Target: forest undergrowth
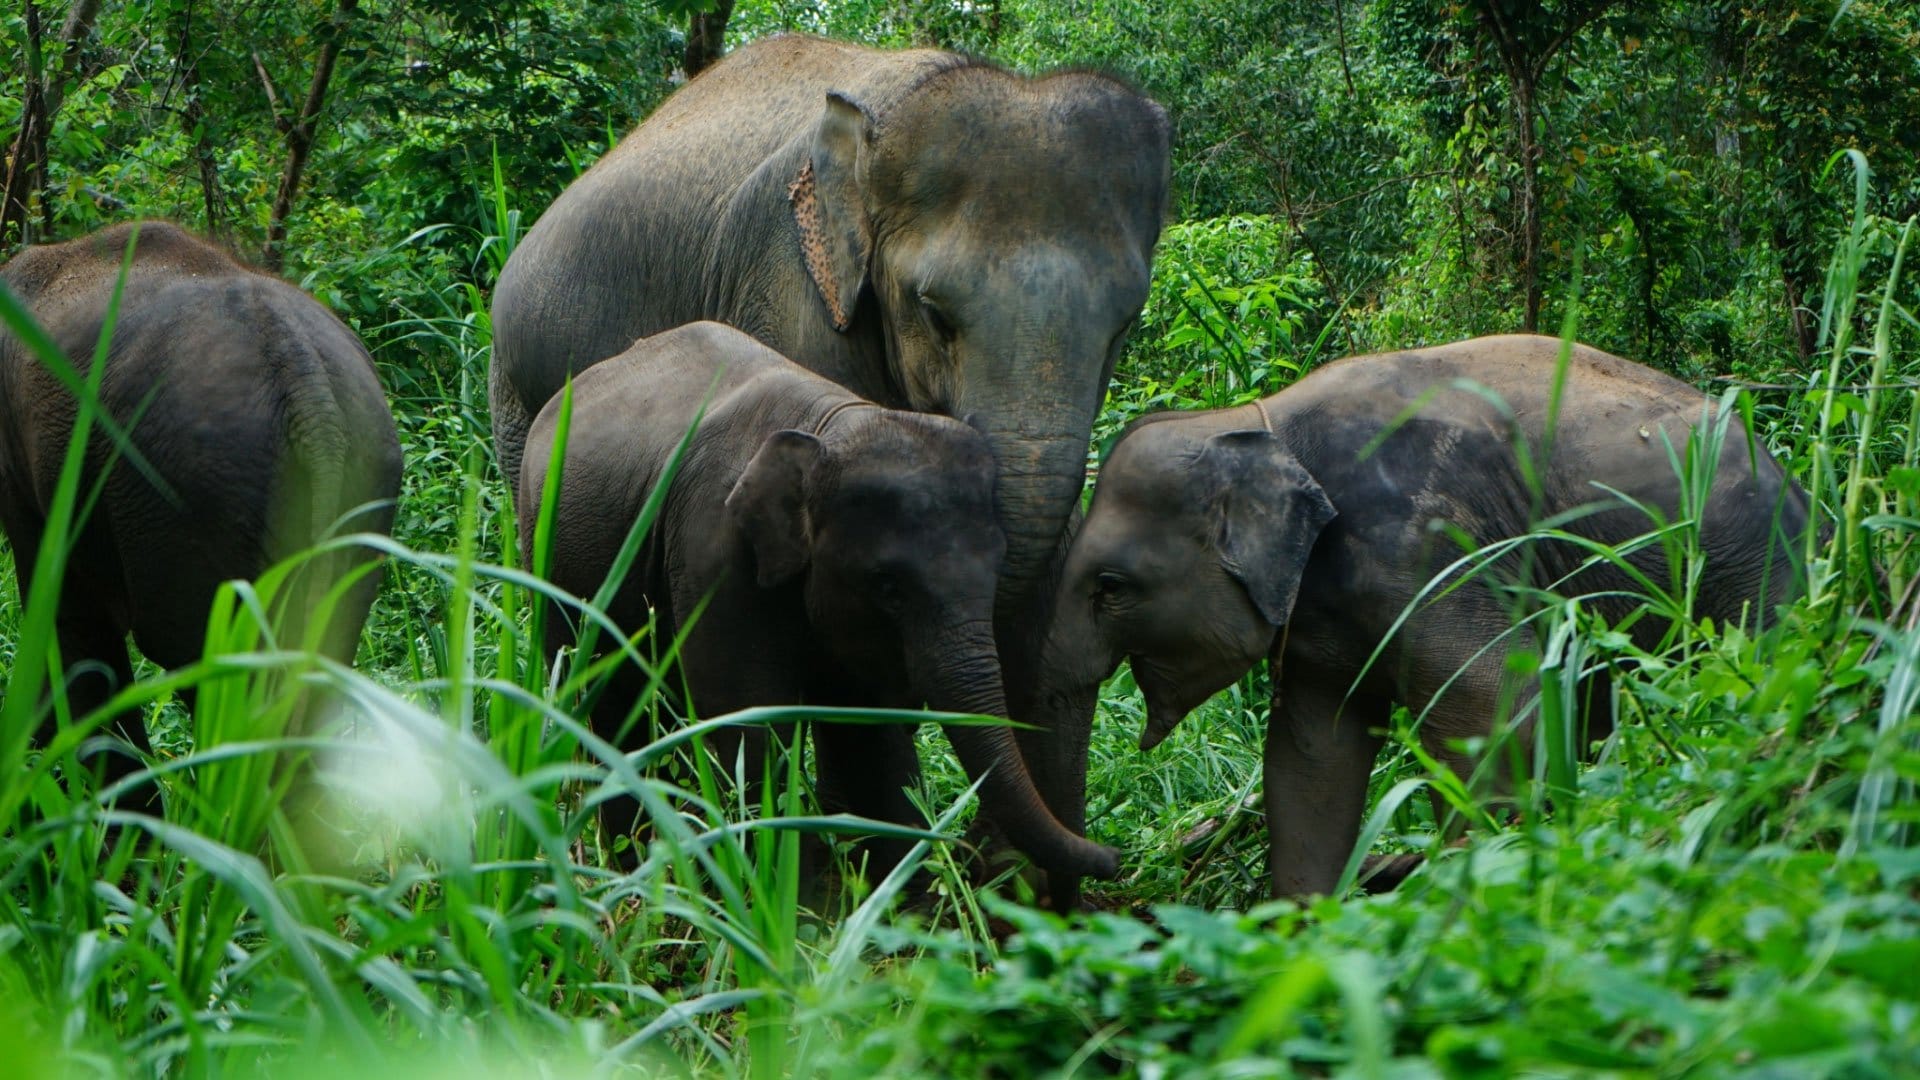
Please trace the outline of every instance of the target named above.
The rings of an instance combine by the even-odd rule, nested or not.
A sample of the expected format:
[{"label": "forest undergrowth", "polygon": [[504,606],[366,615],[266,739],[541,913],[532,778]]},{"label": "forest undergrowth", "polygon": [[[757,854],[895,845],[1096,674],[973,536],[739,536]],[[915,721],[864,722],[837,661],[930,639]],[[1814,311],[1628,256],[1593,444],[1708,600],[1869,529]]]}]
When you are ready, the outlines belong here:
[{"label": "forest undergrowth", "polygon": [[[29,749],[48,678],[54,591],[56,542],[30,567],[0,552],[0,1072],[10,1076],[939,1076],[1916,1075],[1920,1050],[1920,290],[1911,260],[1920,198],[1920,23],[1888,0],[1745,0],[1741,3],[1466,0],[983,0],[740,0],[729,42],[800,28],[881,45],[958,47],[1022,68],[1100,66],[1135,80],[1175,117],[1174,212],[1157,249],[1152,290],[1095,427],[1089,475],[1124,424],[1149,410],[1242,404],[1340,356],[1536,326],[1669,371],[1728,403],[1810,493],[1827,528],[1809,540],[1806,592],[1764,632],[1684,620],[1652,649],[1573,602],[1539,604],[1526,657],[1552,687],[1607,667],[1618,725],[1590,765],[1574,766],[1559,697],[1516,816],[1439,847],[1427,790],[1472,818],[1489,814],[1419,747],[1417,716],[1400,711],[1372,777],[1364,847],[1432,858],[1393,894],[1268,902],[1259,784],[1269,686],[1257,670],[1142,755],[1143,702],[1125,667],[1102,690],[1088,786],[1092,837],[1124,852],[1123,876],[1090,886],[1094,911],[1065,919],[1033,907],[1017,876],[981,881],[962,840],[974,807],[963,772],[928,724],[913,858],[881,881],[803,876],[809,844],[850,850],[849,823],[817,815],[797,753],[750,804],[698,749],[719,723],[761,724],[791,741],[807,711],[773,709],[688,727],[634,759],[595,739],[577,719],[600,671],[571,655],[549,668],[538,646],[546,585],[515,559],[514,519],[489,449],[490,288],[520,236],[555,195],[673,89],[691,3],[155,3],[72,6],[96,22],[59,22],[37,1],[0,13],[0,55],[31,60],[0,77],[0,132],[45,108],[38,193],[0,214],[0,249],[144,216],[172,218],[282,272],[346,319],[373,350],[407,464],[393,537],[339,536],[384,551],[384,583],[352,669],[318,660],[271,634],[276,572],[226,588],[210,613],[204,660],[172,673],[147,665],[116,702],[148,711],[165,817],[115,810],[73,765],[99,720],[60,713],[52,745]],[[593,805],[618,789],[640,796],[652,831],[632,874],[615,871],[591,825]],[[1672,580],[1643,582],[1645,612],[1682,609],[1699,562],[1684,516],[1661,530],[1680,557]],[[297,692],[319,688],[339,702],[331,727],[295,738],[284,729]],[[287,107],[327,49],[340,64],[314,117]],[[599,623],[602,641],[670,654],[648,629]],[[89,499],[70,468],[52,528],[67,531]],[[278,202],[303,127],[299,197]],[[0,318],[20,333],[25,315],[0,292]],[[595,598],[552,597],[594,622]]]},{"label": "forest undergrowth", "polygon": [[[1548,673],[1612,668],[1620,725],[1590,768],[1560,774],[1542,757],[1521,823],[1436,851],[1423,785],[1471,809],[1466,789],[1423,756],[1404,711],[1376,771],[1365,839],[1379,850],[1427,850],[1433,862],[1392,895],[1267,903],[1257,791],[1265,693],[1259,674],[1219,697],[1150,757],[1132,749],[1142,706],[1124,670],[1104,692],[1089,785],[1094,836],[1127,852],[1126,876],[1095,891],[1099,912],[1066,920],[1019,903],[1019,883],[970,880],[956,838],[971,807],[957,764],[925,742],[927,837],[899,872],[820,896],[800,879],[801,843],[848,827],[813,814],[797,755],[753,807],[701,766],[689,791],[672,788],[647,768],[721,722],[763,723],[791,733],[798,709],[702,723],[633,760],[591,737],[568,706],[598,673],[576,661],[548,670],[535,646],[538,578],[511,566],[512,526],[485,445],[486,318],[479,291],[453,287],[375,338],[445,351],[441,379],[392,385],[409,465],[395,538],[341,537],[385,550],[387,582],[354,671],[261,641],[275,575],[221,594],[201,665],[145,677],[121,696],[155,708],[165,819],[109,809],[71,766],[89,724],[73,716],[45,752],[24,747],[34,699],[12,684],[0,761],[1,1020],[31,1075],[329,1073],[349,1064],[384,1074],[557,1075],[577,1070],[754,1075],[1215,1074],[1504,1075],[1518,1070],[1896,1075],[1920,1061],[1920,861],[1914,792],[1920,773],[1919,459],[1904,259],[1913,228],[1866,213],[1864,161],[1850,159],[1863,193],[1830,268],[1825,368],[1786,388],[1728,393],[1838,525],[1814,547],[1807,593],[1767,633],[1690,623],[1651,653],[1571,604],[1553,615],[1531,660]],[[1174,227],[1131,365],[1110,396],[1103,432],[1149,407],[1226,405],[1280,385],[1327,356],[1289,320],[1286,282],[1225,290],[1207,269],[1253,225]],[[608,869],[584,812],[616,786],[641,794],[655,832],[635,874]],[[0,615],[10,670],[43,669],[49,593],[22,609],[9,588]],[[290,693],[320,683],[346,701],[338,728],[299,740],[284,735]],[[302,815],[282,813],[286,753],[310,753],[327,796]],[[482,257],[503,262],[518,226],[502,194]],[[1165,380],[1163,359],[1196,347],[1212,358]],[[188,684],[199,688],[191,716],[173,699]]]}]

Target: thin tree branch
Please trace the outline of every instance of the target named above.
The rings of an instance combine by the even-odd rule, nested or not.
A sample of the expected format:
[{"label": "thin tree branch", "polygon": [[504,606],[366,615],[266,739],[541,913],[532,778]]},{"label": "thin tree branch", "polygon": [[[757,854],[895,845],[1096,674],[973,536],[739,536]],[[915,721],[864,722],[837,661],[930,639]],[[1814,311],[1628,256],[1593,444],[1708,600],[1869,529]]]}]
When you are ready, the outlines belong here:
[{"label": "thin tree branch", "polygon": [[327,37],[320,47],[308,93],[297,117],[287,132],[289,155],[271,213],[263,259],[268,269],[278,273],[283,264],[283,245],[287,229],[286,220],[291,211],[314,140],[316,130],[342,40],[346,34],[348,24],[358,7],[358,0],[339,0]]},{"label": "thin tree branch", "polygon": [[1533,60],[1533,74],[1536,80],[1541,76],[1548,61],[1582,29],[1600,15],[1612,4],[1613,0],[1593,0],[1588,5],[1572,14],[1562,32],[1548,43]]},{"label": "thin tree branch", "polygon": [[1347,40],[1344,19],[1344,0],[1332,0],[1335,16],[1339,56],[1343,71],[1346,87],[1350,98],[1356,96],[1354,82],[1349,62]]},{"label": "thin tree branch", "polygon": [[1271,168],[1271,177],[1269,181],[1280,200],[1282,210],[1292,231],[1311,256],[1315,267],[1336,310],[1345,307],[1344,290],[1330,265],[1324,259],[1308,233],[1293,204],[1290,185],[1290,161],[1273,156],[1256,140],[1252,140],[1256,153],[1267,160]]},{"label": "thin tree branch", "polygon": [[275,127],[284,135],[290,130],[291,124],[285,115],[274,86],[258,51],[253,51],[251,57],[256,71],[263,85]]},{"label": "thin tree branch", "polygon": [[1449,171],[1444,169],[1434,169],[1390,178],[1379,182],[1363,190],[1308,209],[1303,214],[1304,218],[1311,218],[1352,201],[1365,198],[1379,191],[1396,184],[1409,183],[1422,179],[1438,176],[1447,175]]}]

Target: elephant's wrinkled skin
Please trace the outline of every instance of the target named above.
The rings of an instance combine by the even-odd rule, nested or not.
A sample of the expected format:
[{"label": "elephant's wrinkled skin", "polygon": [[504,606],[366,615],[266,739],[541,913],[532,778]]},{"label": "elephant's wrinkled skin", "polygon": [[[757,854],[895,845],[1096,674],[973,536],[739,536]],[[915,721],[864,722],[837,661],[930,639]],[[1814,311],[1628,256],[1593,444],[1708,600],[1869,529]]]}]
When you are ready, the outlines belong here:
[{"label": "elephant's wrinkled skin", "polygon": [[[691,705],[706,717],[760,704],[868,705],[1007,715],[991,622],[997,571],[1005,544],[992,512],[993,463],[983,435],[957,420],[874,406],[725,325],[702,321],[645,339],[577,378],[547,576],[573,594],[591,596],[601,588],[632,524],[709,392],[713,395],[645,544],[607,612],[628,631],[654,619],[654,640],[669,641],[697,609],[678,659]],[[983,777],[982,806],[1039,865],[1064,873],[1112,875],[1117,856],[1063,828],[1042,802],[1006,727],[954,726],[946,731],[971,778]],[[902,789],[918,772],[909,728],[820,724],[814,730],[820,797],[826,807],[899,823],[918,820]],[[528,553],[562,406],[558,396],[536,418],[528,440],[517,508]],[[649,734],[622,730],[646,679],[637,666],[624,664],[596,705],[592,724],[600,735],[633,748]],[[639,808],[627,798],[603,812],[611,830],[631,831]],[[549,650],[573,640],[563,619],[550,619]]]},{"label": "elephant's wrinkled skin", "polygon": [[1169,122],[1158,105],[1110,78],[1075,70],[1031,79],[946,52],[882,51],[799,35],[748,44],[690,82],[557,199],[508,259],[494,299],[491,398],[496,449],[507,477],[516,479],[528,421],[572,373],[620,352],[638,338],[703,318],[730,324],[862,397],[892,407],[970,418],[986,432],[997,462],[997,506],[1008,542],[995,616],[1013,715],[1024,718],[1065,523],[1078,504],[1091,426],[1127,330],[1147,296],[1151,256],[1168,204]]},{"label": "elephant's wrinkled skin", "polygon": [[[1563,582],[1583,558],[1571,543],[1537,543],[1396,625],[1418,595],[1464,549],[1526,534],[1535,523],[1584,507],[1563,528],[1614,545],[1656,527],[1603,486],[1677,519],[1682,495],[1667,444],[1683,455],[1710,402],[1690,385],[1589,348],[1574,347],[1537,506],[1522,475],[1513,435],[1541,455],[1559,341],[1513,335],[1335,362],[1256,406],[1145,417],[1114,447],[1066,562],[1044,661],[1052,720],[1084,746],[1099,682],[1127,656],[1149,707],[1142,748],[1154,747],[1187,713],[1269,657],[1274,681],[1264,771],[1272,892],[1283,897],[1325,893],[1335,885],[1359,831],[1370,771],[1394,702],[1423,711],[1422,743],[1465,778],[1476,765],[1456,742],[1489,734],[1507,693],[1524,706],[1537,685],[1503,677],[1514,597],[1494,585],[1520,576],[1566,595],[1638,590],[1617,568],[1585,569]],[[1699,523],[1705,562],[1695,615],[1759,623],[1799,585],[1795,548],[1810,518],[1806,497],[1731,417]],[[1658,542],[1630,558],[1658,584],[1669,580]],[[1588,606],[1617,620],[1633,602],[1596,595]],[[1520,746],[1530,746],[1531,715],[1514,730]],[[1662,629],[1646,618],[1633,631],[1644,640]],[[1085,757],[1056,766],[1084,778]],[[1498,790],[1505,752],[1489,763]]]},{"label": "elephant's wrinkled skin", "polygon": [[[247,270],[213,247],[166,223],[145,223],[140,232],[100,386],[101,402],[167,487],[163,492],[127,459],[113,459],[113,443],[95,424],[80,488],[83,497],[105,475],[99,500],[76,534],[60,590],[58,637],[74,716],[91,712],[133,679],[126,636],[153,662],[171,668],[199,659],[214,590],[228,579],[248,578],[335,530],[387,530],[402,467],[395,428],[370,358],[358,338],[315,300],[282,281]],[[20,340],[0,331],[0,522],[12,544],[20,589],[27,588],[76,416],[76,400]],[[89,370],[132,227],[124,224],[66,244],[29,248],[0,268],[0,276],[82,374]],[[331,586],[372,555],[355,548],[308,561],[278,628],[283,640],[297,646]],[[371,573],[350,589],[320,632],[320,651],[350,662],[377,583]],[[131,716],[115,720],[126,740],[147,751],[145,726]],[[136,766],[120,753],[103,762],[110,779]]]}]

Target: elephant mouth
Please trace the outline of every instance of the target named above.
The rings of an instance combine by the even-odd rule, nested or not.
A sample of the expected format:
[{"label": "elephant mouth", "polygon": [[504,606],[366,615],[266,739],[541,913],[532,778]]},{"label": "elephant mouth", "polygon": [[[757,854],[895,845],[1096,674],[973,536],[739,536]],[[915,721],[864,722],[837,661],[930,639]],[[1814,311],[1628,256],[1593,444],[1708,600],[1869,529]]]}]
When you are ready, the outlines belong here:
[{"label": "elephant mouth", "polygon": [[1146,705],[1146,716],[1139,742],[1141,751],[1150,751],[1163,742],[1184,719],[1210,696],[1212,691],[1205,690],[1189,673],[1155,664],[1151,658],[1139,655],[1129,655],[1129,661]]},{"label": "elephant mouth", "polygon": [[1153,750],[1166,738],[1186,715],[1186,711],[1170,705],[1164,700],[1147,694],[1147,715],[1139,741],[1139,749],[1144,752]]}]

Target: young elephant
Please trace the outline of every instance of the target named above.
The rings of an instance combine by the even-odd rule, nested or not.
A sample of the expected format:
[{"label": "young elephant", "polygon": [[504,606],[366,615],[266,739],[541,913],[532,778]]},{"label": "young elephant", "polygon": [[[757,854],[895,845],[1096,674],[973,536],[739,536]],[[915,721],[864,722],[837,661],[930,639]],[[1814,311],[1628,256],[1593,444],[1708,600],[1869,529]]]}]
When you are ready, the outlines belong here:
[{"label": "young elephant", "polygon": [[[270,564],[310,546],[333,529],[386,531],[391,520],[402,467],[396,432],[370,357],[355,335],[312,298],[281,281],[246,270],[219,251],[169,224],[145,223],[140,230],[99,388],[100,402],[165,488],[128,458],[113,459],[114,443],[97,423],[88,445],[81,494],[100,486],[99,500],[79,526],[60,587],[57,632],[74,717],[96,709],[133,679],[127,635],[151,661],[170,668],[198,660],[214,591],[225,580],[255,577]],[[76,399],[22,341],[0,331],[0,523],[13,546],[17,576],[24,599],[76,417]],[[22,301],[80,373],[89,371],[133,226],[123,224],[65,244],[29,248],[0,268],[0,282]],[[334,584],[372,555],[358,550],[310,560],[279,628],[283,641],[297,645]],[[320,633],[324,653],[350,662],[377,583],[368,574],[344,597]],[[130,716],[112,721],[143,754],[150,749],[143,725]],[[101,762],[109,780],[136,769],[136,760],[116,752]]]},{"label": "young elephant", "polygon": [[[875,407],[728,326],[700,321],[653,336],[577,375],[548,572],[552,582],[579,596],[599,590],[630,528],[704,400],[712,396],[651,534],[607,613],[624,629],[645,626],[651,610],[658,639],[679,633],[704,601],[679,654],[680,672],[692,706],[708,717],[755,705],[796,704],[901,707],[1006,716],[992,621],[996,577],[1005,547],[993,507],[994,460],[981,433],[950,418]],[[955,726],[946,731],[970,778],[983,778],[982,807],[1037,864],[1059,872],[1111,876],[1117,855],[1063,828],[1040,799],[1008,727]],[[915,820],[905,792],[919,765],[909,728],[820,724],[814,727],[819,794],[824,805],[891,822]],[[517,499],[524,550],[529,547],[561,409],[558,396],[541,411],[529,435]],[[645,742],[620,731],[646,679],[634,665],[622,665],[600,698],[591,721],[597,733],[631,747]],[[625,798],[606,805],[602,821],[613,831],[632,832],[639,807]],[[571,641],[571,630],[552,618],[549,650]]]},{"label": "young elephant", "polygon": [[[1589,348],[1574,347],[1554,431],[1547,430],[1559,341],[1512,335],[1334,362],[1259,404],[1217,411],[1155,414],[1136,423],[1110,452],[1090,511],[1069,552],[1045,655],[1052,728],[1066,774],[1084,777],[1086,736],[1099,683],[1127,656],[1149,709],[1141,748],[1155,747],[1187,713],[1269,657],[1274,691],[1264,752],[1272,892],[1292,897],[1331,891],[1357,838],[1372,765],[1394,702],[1423,713],[1422,743],[1465,778],[1477,763],[1458,750],[1458,740],[1490,734],[1497,715],[1520,714],[1537,684],[1503,676],[1514,624],[1516,578],[1567,595],[1593,594],[1589,606],[1618,619],[1632,607],[1633,581],[1613,567],[1579,569],[1586,552],[1569,543],[1530,542],[1472,583],[1416,601],[1433,577],[1470,548],[1519,536],[1558,514],[1566,531],[1614,545],[1657,527],[1631,500],[1678,520],[1683,492],[1668,453],[1684,454],[1716,411],[1699,391],[1669,377]],[[1698,520],[1705,561],[1695,616],[1760,622],[1796,587],[1795,543],[1809,523],[1807,499],[1731,416]],[[1669,581],[1658,542],[1630,557],[1656,584]],[[1516,446],[1528,447],[1540,480],[1536,502]],[[1662,628],[1642,619],[1635,637],[1655,638]],[[1528,746],[1531,718],[1514,732]]]}]

